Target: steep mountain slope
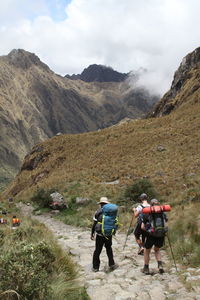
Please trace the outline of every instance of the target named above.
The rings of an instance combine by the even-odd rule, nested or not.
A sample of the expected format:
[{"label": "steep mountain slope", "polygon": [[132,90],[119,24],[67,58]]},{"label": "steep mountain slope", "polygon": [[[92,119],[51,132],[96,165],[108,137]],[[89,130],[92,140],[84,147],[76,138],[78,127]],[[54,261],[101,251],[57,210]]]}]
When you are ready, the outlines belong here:
[{"label": "steep mountain slope", "polygon": [[185,57],[183,59],[178,69],[175,73],[171,88],[165,95],[162,99],[155,107],[150,115],[151,116],[160,116],[168,114],[173,110],[190,100],[190,97],[200,93],[199,91],[200,87],[200,47],[199,47]]},{"label": "steep mountain slope", "polygon": [[91,193],[90,186],[95,185],[95,193],[99,188],[101,182],[110,182],[118,178],[119,184],[112,187],[110,193],[113,194],[117,189],[119,191],[124,185],[132,182],[136,179],[146,177],[150,178],[162,195],[178,199],[191,196],[193,198],[195,189],[200,179],[200,162],[198,149],[200,149],[200,120],[199,116],[200,106],[200,97],[197,80],[199,77],[199,70],[196,64],[185,74],[187,79],[185,84],[178,90],[174,99],[186,99],[172,113],[166,116],[158,118],[151,118],[144,120],[138,120],[127,122],[96,132],[86,133],[75,135],[64,135],[54,137],[45,142],[34,147],[32,151],[25,159],[21,171],[9,188],[8,194],[22,198],[30,194],[39,187],[50,188],[54,187],[60,190],[65,190],[67,186],[78,182],[84,186],[83,190],[86,195]]},{"label": "steep mountain slope", "polygon": [[116,123],[125,117],[136,118],[144,116],[157,98],[149,95],[147,91],[133,89],[129,85],[128,81],[124,82],[89,83],[78,80],[74,81],[68,79],[60,76],[51,71],[48,66],[41,62],[39,58],[34,54],[19,49],[11,51],[9,55],[0,57],[0,124],[1,128],[0,143],[0,181],[13,176],[19,169],[24,156],[29,152],[33,145],[48,138],[53,136],[59,132],[64,133],[76,133],[92,131],[109,126]]}]

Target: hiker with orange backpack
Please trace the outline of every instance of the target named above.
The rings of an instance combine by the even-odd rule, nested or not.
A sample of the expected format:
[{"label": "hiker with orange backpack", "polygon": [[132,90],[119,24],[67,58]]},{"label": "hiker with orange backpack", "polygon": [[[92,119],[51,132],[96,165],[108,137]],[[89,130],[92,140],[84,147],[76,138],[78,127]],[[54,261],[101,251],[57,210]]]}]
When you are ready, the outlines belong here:
[{"label": "hiker with orange backpack", "polygon": [[12,227],[16,227],[20,226],[20,219],[15,216],[13,216],[12,221]]},{"label": "hiker with orange backpack", "polygon": [[92,228],[91,235],[91,240],[94,240],[96,232],[95,249],[93,255],[93,269],[92,267],[93,272],[97,272],[99,271],[100,263],[100,255],[104,245],[106,249],[106,253],[108,257],[109,270],[111,271],[115,270],[118,266],[115,262],[113,257],[112,242],[112,237],[116,232],[118,226],[117,223],[117,214],[118,206],[109,202],[107,197],[101,197],[99,202],[97,203],[100,204],[100,208],[97,210],[93,219],[94,221]]},{"label": "hiker with orange backpack", "polygon": [[149,269],[150,253],[153,246],[154,246],[155,256],[158,265],[158,269],[160,274],[164,273],[163,264],[162,262],[160,248],[163,247],[165,240],[165,234],[167,233],[168,229],[166,225],[166,223],[168,220],[165,211],[169,211],[171,206],[167,205],[163,206],[159,206],[159,201],[156,199],[152,199],[150,203],[152,205],[151,206],[143,209],[143,216],[141,228],[147,233],[147,237],[145,241],[144,248],[144,267],[142,271],[142,272],[146,274],[151,274]]}]

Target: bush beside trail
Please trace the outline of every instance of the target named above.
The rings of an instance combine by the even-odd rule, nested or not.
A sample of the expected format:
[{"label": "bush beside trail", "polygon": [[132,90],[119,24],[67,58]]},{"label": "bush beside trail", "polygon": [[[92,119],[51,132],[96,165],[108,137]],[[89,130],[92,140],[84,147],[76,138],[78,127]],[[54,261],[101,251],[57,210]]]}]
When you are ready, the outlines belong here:
[{"label": "bush beside trail", "polygon": [[58,246],[51,233],[47,230],[45,226],[33,220],[27,220],[18,228],[14,230],[6,226],[0,229],[0,236],[1,240],[0,247],[1,254],[0,255],[0,299],[21,299],[35,299],[39,300],[52,299],[72,299],[76,300],[83,299],[88,299],[84,289],[79,287],[73,282],[77,274],[76,267],[67,254]]}]

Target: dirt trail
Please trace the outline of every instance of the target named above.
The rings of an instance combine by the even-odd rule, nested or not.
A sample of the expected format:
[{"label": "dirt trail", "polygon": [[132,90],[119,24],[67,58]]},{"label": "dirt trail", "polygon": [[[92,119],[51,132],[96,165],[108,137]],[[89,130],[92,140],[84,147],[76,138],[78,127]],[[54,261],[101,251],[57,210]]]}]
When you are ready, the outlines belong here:
[{"label": "dirt trail", "polygon": [[[63,223],[54,219],[50,215],[32,216],[32,217],[45,224],[54,234],[62,248],[71,253],[74,260],[80,267],[80,283],[85,286],[88,294],[92,300],[153,300],[175,299],[188,300],[200,300],[200,289],[197,285],[192,292],[188,292],[177,275],[174,268],[170,268],[166,254],[162,250],[162,255],[166,264],[165,266],[166,272],[162,275],[157,273],[153,276],[145,275],[140,271],[143,266],[143,257],[137,255],[137,247],[132,234],[128,240],[124,251],[123,249],[125,238],[124,234],[118,233],[113,240],[113,248],[115,261],[119,264],[119,268],[109,273],[106,272],[107,268],[107,257],[104,248],[101,255],[101,264],[100,271],[96,273],[91,271],[91,264],[94,247],[94,241],[90,241],[90,231],[63,224]],[[28,206],[21,206],[22,213],[31,215],[32,208]],[[150,268],[158,270],[153,253],[151,256]],[[192,278],[192,269],[188,269],[187,278]],[[200,277],[196,274],[195,280]],[[200,273],[200,269],[195,272]]]}]

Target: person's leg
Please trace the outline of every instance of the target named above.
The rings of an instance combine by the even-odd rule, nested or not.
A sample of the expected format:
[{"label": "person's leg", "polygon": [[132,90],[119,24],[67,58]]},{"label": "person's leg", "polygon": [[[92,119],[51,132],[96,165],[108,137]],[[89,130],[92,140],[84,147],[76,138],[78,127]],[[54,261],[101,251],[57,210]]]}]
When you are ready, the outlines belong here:
[{"label": "person's leg", "polygon": [[159,248],[155,246],[154,245],[155,257],[158,263],[158,261],[161,261],[161,253],[160,248]]},{"label": "person's leg", "polygon": [[150,249],[146,249],[145,247],[144,252],[144,265],[148,265],[149,266],[150,257],[151,247]]},{"label": "person's leg", "polygon": [[155,254],[156,261],[157,259],[159,273],[162,273],[160,274],[164,273],[164,271],[161,257],[161,253],[160,248],[159,248],[155,246],[154,248]]},{"label": "person's leg", "polygon": [[142,230],[142,245],[146,244],[145,243],[145,242],[147,235],[146,231]]},{"label": "person's leg", "polygon": [[150,274],[149,267],[150,256],[151,248],[149,249],[144,248],[144,267],[142,271],[144,272],[142,273],[149,274]]},{"label": "person's leg", "polygon": [[141,239],[140,238],[141,234],[142,236],[141,224],[138,223],[134,232],[135,238],[136,241],[139,247],[138,254],[143,254],[144,251],[143,246],[144,245]]},{"label": "person's leg", "polygon": [[100,262],[100,256],[104,243],[104,237],[97,235],[96,234],[95,249],[95,250],[93,254],[93,269],[95,270],[99,270]]},{"label": "person's leg", "polygon": [[114,266],[115,264],[113,256],[112,243],[112,236],[110,236],[110,238],[109,236],[107,240],[105,237],[105,244],[106,252],[108,257],[108,261],[109,267]]},{"label": "person's leg", "polygon": [[162,261],[160,248],[163,246],[164,242],[164,237],[162,238],[157,238],[155,244],[154,249],[155,253],[155,257],[157,261],[158,265],[159,272],[162,274],[163,272],[164,274],[164,271]]},{"label": "person's leg", "polygon": [[149,267],[150,255],[151,249],[153,245],[153,240],[151,236],[147,236],[146,241],[145,239],[144,250],[144,267],[142,271],[146,274],[150,274]]}]

